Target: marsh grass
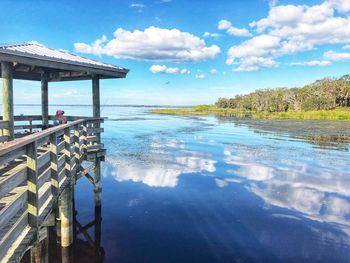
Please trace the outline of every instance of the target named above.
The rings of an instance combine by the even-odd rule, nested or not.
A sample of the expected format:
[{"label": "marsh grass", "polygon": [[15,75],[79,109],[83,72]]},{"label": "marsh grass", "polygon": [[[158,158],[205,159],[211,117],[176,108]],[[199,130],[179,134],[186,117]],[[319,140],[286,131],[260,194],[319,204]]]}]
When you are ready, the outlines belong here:
[{"label": "marsh grass", "polygon": [[201,105],[191,108],[162,109],[156,109],[152,110],[153,113],[171,115],[212,115],[226,117],[246,118],[259,119],[289,119],[312,120],[350,120],[350,108],[339,108],[332,110],[325,110],[303,111],[272,112],[262,111],[263,112],[252,111],[248,111],[236,109],[230,109],[218,108],[214,106],[208,105]]}]

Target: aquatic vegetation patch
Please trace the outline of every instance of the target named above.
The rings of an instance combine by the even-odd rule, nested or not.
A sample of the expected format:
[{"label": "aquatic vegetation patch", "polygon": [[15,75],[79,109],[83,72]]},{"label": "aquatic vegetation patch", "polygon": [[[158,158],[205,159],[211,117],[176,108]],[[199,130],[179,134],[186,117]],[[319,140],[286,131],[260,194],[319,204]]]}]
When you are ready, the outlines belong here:
[{"label": "aquatic vegetation patch", "polygon": [[196,115],[212,115],[224,117],[244,118],[261,119],[287,119],[310,120],[339,120],[350,121],[350,108],[339,108],[331,110],[324,110],[302,111],[273,112],[263,111],[261,112],[237,109],[219,108],[215,106],[207,105],[202,105],[200,106],[196,106],[192,108],[161,109],[155,109],[150,112],[159,114],[176,115],[189,115],[187,116]]}]

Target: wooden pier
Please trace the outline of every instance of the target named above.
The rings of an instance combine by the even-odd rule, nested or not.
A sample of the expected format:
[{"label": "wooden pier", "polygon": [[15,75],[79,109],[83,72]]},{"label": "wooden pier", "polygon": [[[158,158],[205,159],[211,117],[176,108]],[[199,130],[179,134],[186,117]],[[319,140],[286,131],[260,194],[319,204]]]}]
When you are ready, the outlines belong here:
[{"label": "wooden pier", "polygon": [[[45,245],[42,245],[43,235],[48,226],[55,226],[62,251],[62,257],[66,253],[64,249],[71,247],[76,229],[73,225],[74,220],[74,186],[81,177],[87,178],[93,185],[95,209],[101,217],[101,169],[100,164],[104,159],[106,152],[101,142],[102,126],[104,119],[100,117],[100,79],[117,78],[124,78],[129,70],[120,67],[74,55],[61,50],[50,49],[38,44],[23,43],[12,45],[0,45],[0,54],[2,85],[2,101],[3,115],[0,121],[0,262],[19,262],[27,250],[31,250],[31,262],[47,262],[45,254]],[[48,104],[48,98],[49,82],[58,81],[72,81],[74,80],[92,80],[92,117],[67,116],[68,123],[54,126],[53,122],[57,117],[49,115]],[[13,91],[13,79],[36,80],[41,81],[41,115],[35,116],[14,116]],[[80,226],[80,231],[84,232],[85,227]],[[88,240],[89,235],[85,233]]]},{"label": "wooden pier", "polygon": [[98,138],[103,130],[100,126],[104,119],[94,118],[85,118],[74,121],[8,142],[0,146],[0,227],[0,238],[0,254],[1,262],[18,261],[29,246],[37,237],[41,226],[45,226],[45,220],[53,211],[61,198],[61,245],[67,247],[72,243],[71,222],[72,209],[69,205],[71,197],[71,189],[79,178],[86,175],[91,178],[89,172],[94,170],[95,165],[88,170],[84,167],[83,161],[92,162],[93,165],[104,156],[105,151]]}]

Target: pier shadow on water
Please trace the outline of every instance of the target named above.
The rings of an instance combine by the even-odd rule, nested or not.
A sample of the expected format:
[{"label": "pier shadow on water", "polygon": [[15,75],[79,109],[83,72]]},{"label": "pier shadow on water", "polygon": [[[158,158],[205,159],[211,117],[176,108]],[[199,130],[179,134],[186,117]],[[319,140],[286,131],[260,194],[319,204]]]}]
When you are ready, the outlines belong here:
[{"label": "pier shadow on water", "polygon": [[94,216],[87,224],[82,225],[77,218],[80,212],[76,209],[73,218],[73,243],[70,247],[66,248],[61,247],[60,242],[59,223],[55,225],[49,226],[41,229],[41,233],[40,241],[33,246],[24,256],[21,261],[23,263],[47,263],[45,262],[60,263],[87,262],[100,263],[104,262],[105,252],[101,245],[102,207],[99,206],[94,208],[92,206]]}]

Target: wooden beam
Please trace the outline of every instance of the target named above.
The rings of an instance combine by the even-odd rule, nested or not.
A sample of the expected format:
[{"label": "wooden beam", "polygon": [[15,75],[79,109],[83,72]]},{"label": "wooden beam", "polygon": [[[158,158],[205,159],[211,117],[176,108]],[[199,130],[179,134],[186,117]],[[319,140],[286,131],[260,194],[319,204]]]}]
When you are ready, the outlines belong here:
[{"label": "wooden beam", "polygon": [[41,101],[42,119],[43,129],[47,129],[49,127],[48,116],[48,74],[47,72],[43,72],[41,75]]},{"label": "wooden beam", "polygon": [[16,242],[16,240],[21,234],[25,228],[27,224],[27,213],[23,213],[17,220],[16,222],[11,228],[2,238],[0,242],[0,259],[2,259],[4,263],[5,262],[9,262],[11,261],[7,260],[7,256],[5,257],[6,254],[11,245]]},{"label": "wooden beam", "polygon": [[19,211],[24,210],[24,206],[28,205],[27,204],[27,192],[24,186],[20,187],[18,187],[11,192],[11,196],[8,197],[2,200],[3,203],[5,199],[10,199],[10,201],[5,207],[1,209],[0,214],[0,226],[5,227],[7,224]]},{"label": "wooden beam", "polygon": [[27,173],[25,164],[18,164],[13,168],[8,170],[7,172],[1,171],[3,173],[2,176],[4,177],[0,182],[0,198],[4,197],[6,194],[10,193],[13,189],[19,185],[24,183],[26,181],[27,177]]},{"label": "wooden beam", "polygon": [[9,121],[9,128],[4,130],[4,135],[8,137],[9,141],[14,139],[14,118],[13,95],[13,64],[8,62],[1,62],[2,84],[2,98],[3,120],[5,121]]}]

